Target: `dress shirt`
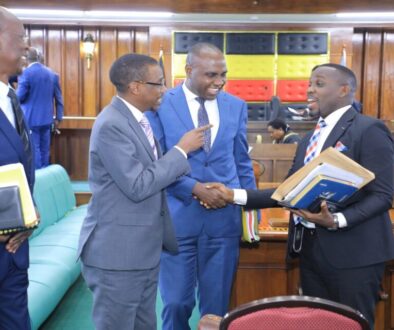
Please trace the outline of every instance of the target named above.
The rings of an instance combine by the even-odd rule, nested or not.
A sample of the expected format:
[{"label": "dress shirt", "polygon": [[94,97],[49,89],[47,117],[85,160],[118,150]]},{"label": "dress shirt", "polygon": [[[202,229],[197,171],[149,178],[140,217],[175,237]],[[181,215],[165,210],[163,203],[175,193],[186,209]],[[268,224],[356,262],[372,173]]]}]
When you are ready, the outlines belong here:
[{"label": "dress shirt", "polygon": [[[140,123],[141,119],[142,119],[143,113],[131,104],[124,99],[117,95],[118,98],[125,104],[132,114],[138,123]],[[187,159],[187,155],[185,151],[181,148],[177,146],[175,146],[173,147],[180,151],[183,156]]]},{"label": "dress shirt", "polygon": [[[333,112],[324,119],[327,125],[321,130],[321,134],[318,142],[317,149],[317,155],[319,154],[327,138],[337,123],[344,114],[352,105],[348,105],[337,110]],[[246,205],[247,201],[247,194],[246,190],[240,189],[234,189],[234,203],[240,205]],[[342,213],[334,213],[338,216],[339,228],[347,227],[347,223],[346,219]]]},{"label": "dress shirt", "polygon": [[[209,123],[214,126],[211,128],[211,147],[212,147],[218,132],[220,121],[218,103],[216,98],[213,100],[205,100],[204,105],[208,115]],[[193,123],[196,128],[198,127],[198,111],[200,107],[200,103],[195,99],[199,96],[191,92],[187,87],[185,83],[182,86],[186,99],[190,113]]]},{"label": "dress shirt", "polygon": [[9,88],[13,88],[11,86],[6,84],[1,81],[0,82],[0,108],[3,112],[11,124],[14,128],[16,127],[16,123],[15,116],[12,106],[10,98],[8,96]]}]

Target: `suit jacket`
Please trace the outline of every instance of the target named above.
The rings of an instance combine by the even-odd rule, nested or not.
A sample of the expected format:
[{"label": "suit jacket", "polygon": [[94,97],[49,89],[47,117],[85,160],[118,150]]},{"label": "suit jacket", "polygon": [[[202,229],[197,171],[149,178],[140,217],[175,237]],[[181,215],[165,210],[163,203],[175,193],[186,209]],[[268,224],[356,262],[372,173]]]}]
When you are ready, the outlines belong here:
[{"label": "suit jacket", "polygon": [[30,127],[44,126],[53,124],[54,110],[54,101],[56,106],[56,119],[60,121],[63,117],[63,101],[59,81],[59,76],[51,70],[37,61],[25,69],[19,77],[18,82],[17,95],[19,99],[27,121]]},{"label": "suit jacket", "polygon": [[[221,182],[230,187],[235,188],[241,187],[251,189],[255,189],[255,181],[251,163],[248,153],[248,145],[246,136],[247,114],[247,107],[245,102],[225,92],[220,92],[217,98],[220,120],[219,130],[209,153],[205,153],[202,148],[188,155],[188,159],[192,170],[190,174],[181,178],[167,189],[168,193],[169,206],[173,220],[177,237],[185,237],[196,236],[203,230],[212,237],[232,237],[241,235],[240,207],[234,205],[229,205],[224,208],[215,210],[207,210],[200,205],[198,201],[192,198],[192,190],[196,182]],[[184,133],[194,128],[194,126],[182,86],[178,86],[165,94],[163,101],[158,112],[160,123],[153,126],[156,135],[163,145],[164,150],[168,150],[173,147]]]},{"label": "suit jacket", "polygon": [[[326,140],[322,150],[341,142],[345,147],[344,154],[374,173],[376,178],[358,192],[350,199],[341,205],[341,210],[347,221],[347,227],[334,232],[322,227],[316,226],[318,241],[326,258],[334,267],[341,268],[361,267],[386,261],[394,258],[394,241],[391,222],[388,211],[391,207],[393,196],[393,141],[390,133],[384,123],[379,120],[361,115],[351,108],[340,119]],[[276,202],[269,198],[273,190],[248,192],[248,207],[270,207],[277,206]],[[299,143],[292,167],[289,172],[289,176],[304,165],[304,157],[309,140],[313,133],[312,131]],[[294,222],[290,218],[289,227],[288,252],[292,249]]]},{"label": "suit jacket", "polygon": [[[19,134],[9,121],[2,110],[0,108],[0,166],[16,163],[21,163],[24,167],[31,192],[33,194],[33,189],[35,177],[34,161],[32,161],[31,167],[28,169],[27,158],[24,150],[24,146]],[[28,241],[26,240],[20,247],[15,254],[10,254],[19,268],[24,269],[28,268],[29,263],[28,250]],[[33,145],[31,146],[32,153],[34,151]],[[32,137],[30,136],[30,143],[32,143]]]},{"label": "suit jacket", "polygon": [[166,202],[165,187],[189,171],[189,165],[185,157],[178,150],[173,149],[162,157],[159,145],[157,145],[160,158],[156,160],[144,132],[128,108],[118,97],[114,97],[109,105],[98,116],[93,127],[90,141],[89,162],[89,181],[92,192],[92,197],[88,206],[88,212],[81,230],[79,244],[79,252],[83,262],[87,265],[105,269],[122,270],[133,270],[150,269],[158,265],[163,245],[170,252],[177,252],[177,246]]}]

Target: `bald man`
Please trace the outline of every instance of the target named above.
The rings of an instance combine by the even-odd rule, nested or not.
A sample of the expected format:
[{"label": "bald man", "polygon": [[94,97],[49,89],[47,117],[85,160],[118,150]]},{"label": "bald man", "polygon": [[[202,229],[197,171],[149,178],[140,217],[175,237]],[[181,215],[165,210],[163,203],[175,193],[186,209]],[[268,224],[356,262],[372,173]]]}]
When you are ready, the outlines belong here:
[{"label": "bald man", "polygon": [[[31,191],[34,184],[34,172],[33,149],[29,132],[16,98],[15,92],[8,84],[9,77],[21,71],[22,57],[26,50],[24,26],[16,17],[4,8],[0,6],[0,147],[0,166],[15,163],[23,164]],[[29,264],[27,239],[31,232],[23,232],[12,236],[6,235],[0,235],[0,329],[26,330],[31,328],[27,305],[27,296],[28,278],[27,271]]]}]

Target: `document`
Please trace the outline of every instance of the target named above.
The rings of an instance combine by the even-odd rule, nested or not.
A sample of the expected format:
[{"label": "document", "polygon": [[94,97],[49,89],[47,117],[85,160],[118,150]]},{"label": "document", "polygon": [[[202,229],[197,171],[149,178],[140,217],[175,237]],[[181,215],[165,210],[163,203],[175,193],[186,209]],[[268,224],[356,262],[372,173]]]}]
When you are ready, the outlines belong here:
[{"label": "document", "polygon": [[[18,163],[1,166],[0,167],[0,234],[7,234],[36,227],[38,225],[38,221],[33,201],[24,169],[23,165],[19,162]],[[19,209],[21,213],[19,217]]]},{"label": "document", "polygon": [[334,148],[330,147],[322,152],[320,155],[285,180],[275,191],[271,197],[283,205],[294,208],[307,208],[307,204],[312,203],[318,198],[324,199],[335,203],[342,202],[351,196],[355,192],[367,184],[375,178],[374,174],[357,163]]}]

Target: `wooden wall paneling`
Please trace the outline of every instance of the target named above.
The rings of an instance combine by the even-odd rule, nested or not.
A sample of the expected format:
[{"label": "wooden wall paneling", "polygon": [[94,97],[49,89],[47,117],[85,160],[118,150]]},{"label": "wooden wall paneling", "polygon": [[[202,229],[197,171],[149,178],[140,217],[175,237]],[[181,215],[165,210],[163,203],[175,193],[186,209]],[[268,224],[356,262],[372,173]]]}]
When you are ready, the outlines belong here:
[{"label": "wooden wall paneling", "polygon": [[370,116],[378,118],[380,105],[379,103],[380,87],[381,82],[380,78],[381,74],[381,55],[382,35],[381,31],[367,31],[365,35],[365,54],[363,72],[364,72],[362,89],[363,87],[363,113]]},{"label": "wooden wall paneling", "polygon": [[394,31],[384,31],[382,41],[383,39],[383,51],[381,89],[380,112],[379,116],[381,119],[388,120],[394,119]]},{"label": "wooden wall paneling", "polygon": [[149,46],[150,42],[149,35],[149,27],[136,27],[135,30],[135,41],[134,51],[137,53],[141,54],[150,55],[149,50],[150,52],[150,48]]},{"label": "wooden wall paneling", "polygon": [[172,85],[171,59],[172,53],[171,28],[167,27],[162,27],[152,26],[149,31],[150,43],[149,41],[150,47],[150,52],[149,50],[150,55],[158,60],[161,48],[163,50],[163,54],[164,72],[166,80],[166,85],[168,88],[173,86]]},{"label": "wooden wall paneling", "polygon": [[330,30],[330,62],[335,63],[340,63],[342,56],[342,47],[344,44],[346,51],[346,66],[352,68],[353,48],[352,38],[353,34],[353,28],[339,28]]},{"label": "wooden wall paneling", "polygon": [[115,89],[110,81],[109,76],[109,71],[112,64],[117,57],[117,29],[109,27],[103,27],[100,32],[99,39],[99,68],[100,66],[99,77],[100,86],[99,90],[100,94],[99,111],[108,104],[109,104],[112,98],[115,93]]},{"label": "wooden wall paneling", "polygon": [[44,60],[46,65],[54,71],[59,74],[59,78],[61,87],[65,86],[64,76],[62,70],[63,66],[64,50],[64,32],[63,28],[59,27],[49,27],[47,34],[47,43],[45,49]]},{"label": "wooden wall paneling", "polygon": [[358,85],[357,90],[355,97],[357,101],[363,101],[363,91],[362,86],[363,78],[364,56],[364,31],[355,31],[352,42],[353,46],[352,66],[351,67],[356,76]]},{"label": "wooden wall paneling", "polygon": [[81,85],[80,76],[81,78],[80,67],[80,48],[81,32],[79,28],[68,28],[65,30],[64,41],[64,56],[62,74],[64,76],[63,93],[65,110],[64,113],[67,116],[80,116],[83,114],[80,101]]},{"label": "wooden wall paneling", "polygon": [[118,45],[117,57],[134,52],[135,42],[134,44],[135,37],[135,33],[134,29],[119,29],[118,34],[117,46]]},{"label": "wooden wall paneling", "polygon": [[[81,34],[81,43],[80,47],[81,51],[79,56],[82,70],[81,71],[81,77],[82,91],[80,96],[80,100],[82,107],[82,116],[93,117],[100,111],[99,106],[100,95],[99,90],[99,83],[98,74],[100,66],[99,63],[99,58],[98,54],[101,49],[101,45],[98,41],[99,30],[94,28],[85,28]],[[95,48],[94,55],[92,60],[90,70],[87,66],[87,61],[82,51],[82,40],[88,35],[86,34],[91,34],[95,42]]]},{"label": "wooden wall paneling", "polygon": [[38,49],[38,51],[45,55],[45,44],[46,40],[45,36],[46,32],[45,28],[41,26],[31,26],[28,32],[29,41],[29,45]]},{"label": "wooden wall paneling", "polygon": [[74,180],[87,180],[88,174],[88,159],[89,151],[90,131],[84,130],[75,130],[70,132],[70,134],[68,142],[69,143],[68,147],[70,150],[69,154],[70,156],[70,177]]}]

